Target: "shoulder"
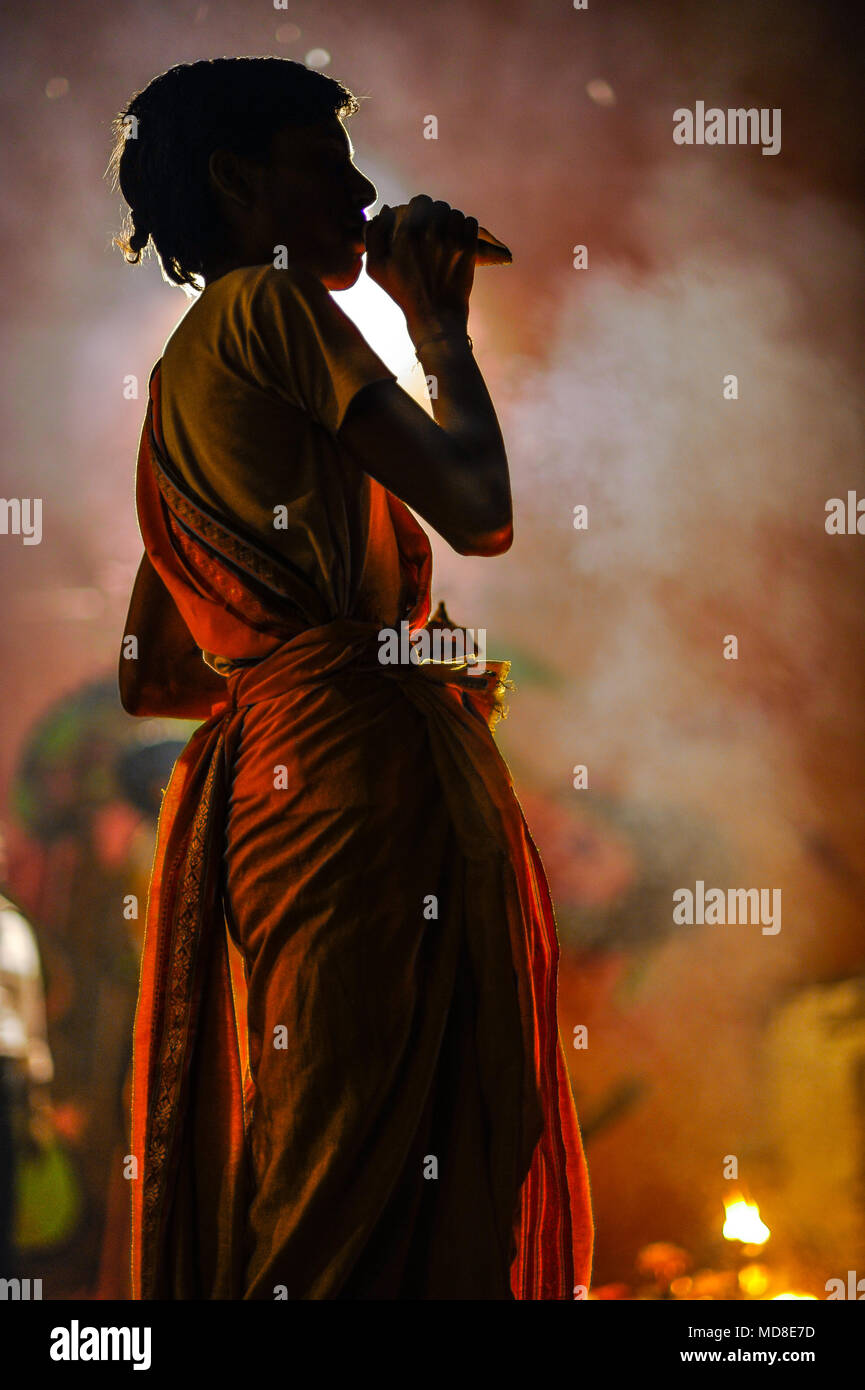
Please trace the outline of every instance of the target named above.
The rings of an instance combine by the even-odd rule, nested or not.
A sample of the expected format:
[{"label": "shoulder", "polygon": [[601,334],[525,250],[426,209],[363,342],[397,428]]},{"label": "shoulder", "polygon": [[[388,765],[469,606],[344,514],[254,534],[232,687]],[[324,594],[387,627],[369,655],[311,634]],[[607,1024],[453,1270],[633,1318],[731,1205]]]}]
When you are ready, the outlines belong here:
[{"label": "shoulder", "polygon": [[362,386],[382,378],[397,379],[368,343],[358,327],[336,302],[328,289],[310,270],[295,264],[282,269],[269,264],[237,268],[211,282],[184,318],[164,354],[177,379],[191,371],[194,362],[211,374],[214,364],[310,415],[332,433],[337,433],[350,400]]},{"label": "shoulder", "polygon": [[329,312],[342,313],[322,283],[305,267],[292,265],[282,270],[266,264],[241,267],[226,273],[210,283],[193,301],[180,320],[168,341],[175,346],[188,335],[196,335],[213,326],[242,333],[254,318],[272,317],[275,310],[282,316],[298,310],[325,315]]},{"label": "shoulder", "polygon": [[191,333],[201,332],[221,344],[222,354],[258,357],[262,354],[281,358],[286,348],[315,359],[337,349],[344,351],[355,344],[360,335],[354,323],[336,302],[322,282],[308,268],[293,264],[281,269],[267,264],[238,268],[213,281],[205,290],[184,320]]},{"label": "shoulder", "polygon": [[267,303],[301,307],[305,306],[326,312],[329,308],[341,312],[322,282],[304,266],[295,265],[279,268],[267,264],[239,268],[226,274],[206,287],[198,302],[198,306],[210,305],[211,310],[229,310],[238,304],[250,310]]},{"label": "shoulder", "polygon": [[189,307],[164,345],[162,357],[169,370],[165,377],[178,380],[200,370],[203,362],[257,381],[262,377],[262,363],[283,358],[288,351],[309,353],[309,345],[333,333],[336,320],[344,317],[324,286],[307,269],[295,265],[281,270],[269,264],[240,267],[209,283]]}]

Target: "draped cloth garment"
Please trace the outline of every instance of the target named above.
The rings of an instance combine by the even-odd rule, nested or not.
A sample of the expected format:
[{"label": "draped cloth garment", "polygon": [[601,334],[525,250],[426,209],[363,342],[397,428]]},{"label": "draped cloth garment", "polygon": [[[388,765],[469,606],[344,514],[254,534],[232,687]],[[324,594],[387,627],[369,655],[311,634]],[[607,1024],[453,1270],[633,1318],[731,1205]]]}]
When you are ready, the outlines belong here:
[{"label": "draped cloth garment", "polygon": [[[297,570],[196,496],[166,455],[160,426],[160,364],[154,368],[136,475],[137,512],[147,555],[209,663],[228,672],[224,692],[176,762],[162,802],[149,896],[134,1039],[132,1293],[140,1299],[405,1298],[569,1299],[591,1277],[592,1231],[588,1176],[556,1018],[558,943],[547,878],[491,731],[502,711],[509,663],[490,661],[481,673],[461,661],[382,665],[378,658],[380,624],[343,615],[322,623]],[[402,616],[413,633],[430,623],[431,549],[407,506],[382,488],[406,597]]]}]

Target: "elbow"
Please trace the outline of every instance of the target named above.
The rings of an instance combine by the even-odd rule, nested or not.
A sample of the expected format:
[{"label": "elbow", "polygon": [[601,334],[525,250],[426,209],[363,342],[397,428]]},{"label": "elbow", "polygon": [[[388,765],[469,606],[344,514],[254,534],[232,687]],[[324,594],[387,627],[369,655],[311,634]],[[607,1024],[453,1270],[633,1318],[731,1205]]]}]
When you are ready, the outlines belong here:
[{"label": "elbow", "polygon": [[136,684],[129,673],[129,662],[122,658],[118,675],[118,689],[121,706],[127,714],[136,715],[140,713],[140,693],[136,688]]},{"label": "elbow", "polygon": [[463,541],[454,547],[460,555],[491,558],[506,553],[510,548],[513,542],[513,523],[509,520],[504,526],[484,532]]},{"label": "elbow", "polygon": [[127,714],[139,717],[150,717],[164,713],[159,700],[154,700],[154,690],[148,687],[138,674],[136,663],[122,658],[118,682],[119,695],[121,706]]},{"label": "elbow", "polygon": [[140,692],[133,692],[120,687],[120,702],[123,709],[128,715],[140,717],[150,717],[159,712],[147,706]]}]

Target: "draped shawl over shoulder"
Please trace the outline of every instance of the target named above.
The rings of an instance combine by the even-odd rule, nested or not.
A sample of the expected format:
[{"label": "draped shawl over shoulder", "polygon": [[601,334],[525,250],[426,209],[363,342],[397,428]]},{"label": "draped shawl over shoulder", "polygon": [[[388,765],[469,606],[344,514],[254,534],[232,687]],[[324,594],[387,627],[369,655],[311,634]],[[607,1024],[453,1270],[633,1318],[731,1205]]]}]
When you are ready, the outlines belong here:
[{"label": "draped shawl over shoulder", "polygon": [[[592,1228],[587,1171],[556,1019],[558,941],[547,879],[492,732],[501,711],[509,663],[490,660],[482,672],[461,661],[382,666],[377,657],[381,624],[402,617],[412,632],[430,623],[431,551],[427,537],[403,503],[370,478],[363,484],[362,553],[328,566],[300,563],[213,497],[207,501],[169,457],[160,427],[161,362],[154,368],[136,475],[137,510],[146,552],[208,662],[228,672],[224,693],[177,761],[163,799],[148,904],[134,1042],[133,1091],[133,1289],[135,1298],[273,1298],[277,1285],[291,1297],[448,1297],[448,1279],[460,1279],[459,1214],[473,1202],[457,1139],[443,1155],[440,1185],[413,1169],[422,1118],[435,1092],[446,1110],[463,1055],[473,1057],[480,1117],[475,1157],[489,1201],[491,1263],[500,1262],[504,1292],[455,1295],[568,1300],[591,1276]],[[397,1274],[380,1253],[387,1213],[408,1180],[434,1205],[412,1274],[411,1231],[402,1233]],[[430,844],[417,847],[424,880],[409,895],[404,865],[387,861],[388,833],[422,821],[429,810]],[[425,803],[389,805],[373,790],[384,761],[406,796]],[[375,1013],[345,963],[365,958],[375,961]],[[289,1047],[277,1066],[268,1030],[274,1017],[287,1028]],[[465,1016],[451,1073],[445,1074],[443,1038]],[[372,895],[361,888],[376,852],[389,868]],[[432,891],[440,902],[440,920],[422,921],[421,897]],[[329,451],[343,405],[321,411]],[[288,792],[274,789],[274,766],[288,771]],[[350,865],[331,881],[316,864]],[[416,776],[410,760],[422,746],[429,756]],[[392,744],[380,736],[390,723],[404,731]],[[314,535],[295,554],[322,554]],[[337,354],[341,326],[329,321]],[[443,826],[440,852],[431,827]]]}]

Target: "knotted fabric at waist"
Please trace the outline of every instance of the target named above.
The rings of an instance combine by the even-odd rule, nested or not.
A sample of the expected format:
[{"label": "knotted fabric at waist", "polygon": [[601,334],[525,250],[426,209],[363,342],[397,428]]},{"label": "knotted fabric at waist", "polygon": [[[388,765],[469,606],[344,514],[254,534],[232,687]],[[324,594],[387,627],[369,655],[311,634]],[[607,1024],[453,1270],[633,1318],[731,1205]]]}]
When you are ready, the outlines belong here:
[{"label": "knotted fabric at waist", "polygon": [[211,714],[216,717],[259,702],[274,699],[304,685],[325,681],[350,667],[354,672],[378,673],[386,678],[451,687],[462,698],[462,704],[491,728],[506,712],[502,696],[513,684],[508,678],[509,661],[488,661],[480,671],[470,659],[410,661],[386,664],[379,659],[382,629],[378,624],[341,618],[303,632],[277,647],[272,654],[249,663],[231,662],[207,653],[208,664],[219,670],[226,671],[226,699],[214,703]]},{"label": "knotted fabric at waist", "polygon": [[223,730],[226,761],[230,764],[244,708],[264,701],[277,700],[304,686],[325,682],[345,672],[376,674],[387,680],[400,682],[407,697],[426,718],[433,757],[461,846],[468,859],[486,858],[507,850],[507,840],[502,811],[519,814],[513,795],[510,773],[490,733],[507,711],[502,698],[514,685],[508,678],[509,661],[487,661],[480,671],[468,660],[433,660],[387,664],[379,661],[381,627],[374,623],[341,618],[297,635],[254,664],[233,670],[226,680],[226,700],[213,703],[211,720],[197,731],[205,739]]}]

